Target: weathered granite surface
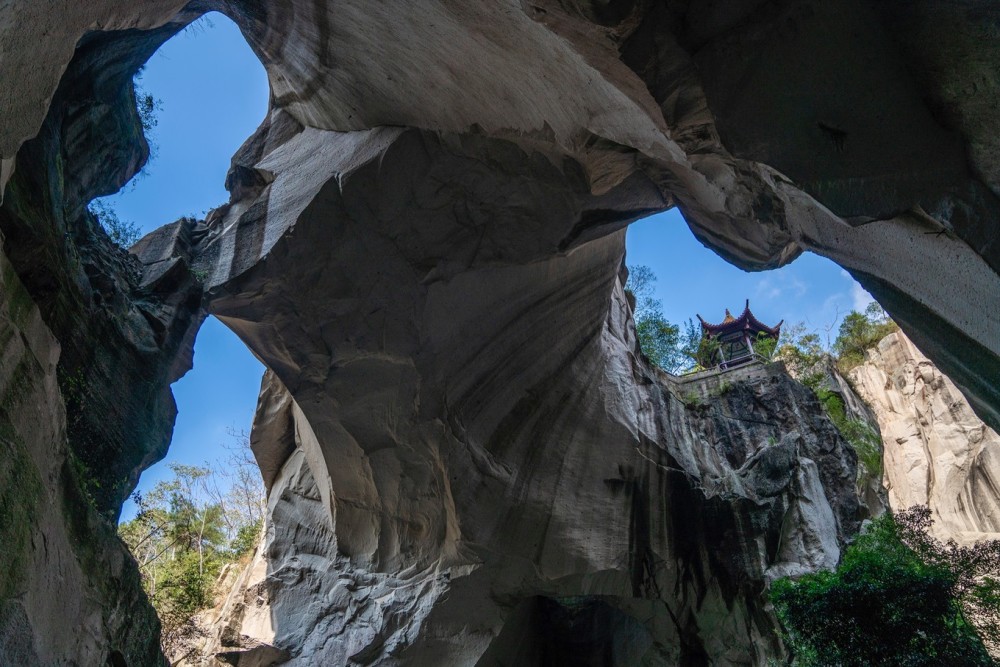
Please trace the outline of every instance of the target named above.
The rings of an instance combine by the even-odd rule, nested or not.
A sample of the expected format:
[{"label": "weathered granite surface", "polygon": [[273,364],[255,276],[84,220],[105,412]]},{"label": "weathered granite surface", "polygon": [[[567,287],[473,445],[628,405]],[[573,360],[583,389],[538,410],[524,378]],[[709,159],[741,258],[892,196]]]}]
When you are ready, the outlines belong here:
[{"label": "weathered granite surface", "polygon": [[968,542],[997,538],[1000,531],[1000,436],[977,417],[955,385],[900,332],[888,336],[869,352],[865,363],[851,371],[850,377],[857,390],[876,413],[884,439],[885,482],[892,508],[902,509],[917,505],[929,505],[934,522],[932,530],[940,538]]},{"label": "weathered granite surface", "polygon": [[[96,0],[88,3],[12,1],[0,5],[0,222],[5,254],[62,352],[56,370],[43,372],[31,386],[57,378],[68,419],[68,445],[100,510],[112,518],[142,468],[164,453],[174,412],[167,385],[183,373],[203,306],[220,316],[268,366],[301,412],[295,439],[257,440],[271,485],[307,499],[274,516],[276,563],[331,563],[375,588],[396,577],[428,592],[399,602],[428,610],[419,642],[402,646],[392,598],[369,599],[372,635],[307,650],[351,653],[361,662],[476,653],[501,663],[519,660],[508,638],[534,626],[566,641],[594,623],[639,639],[653,589],[667,590],[687,613],[649,630],[649,649],[695,664],[735,651],[733,660],[759,661],[776,647],[746,648],[773,628],[753,602],[766,567],[753,557],[734,566],[708,547],[737,534],[747,541],[742,502],[717,501],[750,451],[720,426],[724,457],[704,468],[706,451],[668,387],[633,362],[619,294],[623,228],[642,216],[677,204],[699,239],[744,268],[778,267],[807,249],[831,257],[855,275],[956,384],[987,423],[1000,426],[1000,248],[998,238],[997,8],[979,3],[812,1],[710,3],[564,0],[388,3],[314,0]],[[234,19],[267,69],[273,93],[270,116],[233,160],[229,202],[202,222],[183,221],[145,241],[132,260],[110,247],[84,209],[91,197],[113,191],[144,162],[146,150],[133,107],[131,76],[156,47],[201,13],[215,8]],[[816,565],[846,536],[847,506],[832,503],[840,528],[794,551]],[[842,452],[816,473],[834,498],[836,470],[853,462]],[[674,517],[686,507],[699,509],[690,532],[647,517]],[[432,605],[444,569],[477,566],[448,584],[449,596]],[[467,617],[460,597],[486,595],[481,617]],[[600,534],[580,530],[580,508],[593,507]],[[449,645],[450,632],[483,627],[478,640]],[[524,650],[540,661],[552,648],[540,639]],[[331,591],[331,604],[344,606],[354,592]],[[113,647],[118,631],[111,625],[99,640]],[[798,531],[820,530],[803,511]],[[62,439],[49,433],[47,446],[56,458]],[[548,517],[544,531],[518,517]],[[739,557],[771,551],[742,544]],[[665,558],[664,577],[647,568]]]},{"label": "weathered granite surface", "polygon": [[[764,664],[784,653],[763,597],[767,580],[836,565],[844,538],[854,532],[867,511],[859,506],[855,489],[856,459],[810,391],[790,378],[780,364],[736,371],[709,385],[703,380],[680,382],[647,367],[635,355],[635,342],[620,280],[611,275],[612,307],[567,363],[540,361],[547,378],[517,400],[501,429],[485,442],[476,437],[484,418],[457,409],[449,420],[428,419],[406,395],[368,416],[364,438],[352,439],[351,415],[361,408],[340,392],[334,402],[298,404],[271,372],[265,379],[254,429],[255,453],[292,442],[295,449],[269,485],[268,534],[220,610],[205,620],[216,623],[199,665],[211,665],[216,654],[232,664],[503,665],[583,664],[588,665]],[[435,391],[434,378],[423,378],[418,404]],[[537,306],[527,305],[518,319],[528,328]],[[342,437],[326,439],[335,419]],[[368,449],[353,456],[343,446]],[[483,406],[506,399],[494,394]]]},{"label": "weathered granite surface", "polygon": [[[0,131],[0,171],[4,180],[16,172],[19,148],[39,132],[76,48],[98,35],[131,35],[141,42],[122,61],[153,48],[202,10],[220,10],[235,20],[269,71],[275,108],[315,130],[362,131],[383,126],[406,126],[451,133],[474,133],[573,157],[587,173],[588,187],[598,194],[629,179],[662,192],[661,208],[677,203],[698,237],[734,262],[749,268],[776,267],[808,249],[829,256],[856,275],[970,398],[975,409],[991,424],[1000,426],[1000,320],[996,309],[1000,255],[995,222],[1000,211],[995,70],[1000,54],[995,34],[1000,8],[973,3],[884,2],[873,8],[857,0],[705,3],[572,0],[482,3],[446,0],[373,6],[368,2],[212,0],[152,0],[123,4],[119,0],[41,5],[24,0],[5,4],[0,19],[0,81],[9,82],[0,98],[0,112],[9,120]],[[912,266],[938,267],[933,271],[911,271]]]}]

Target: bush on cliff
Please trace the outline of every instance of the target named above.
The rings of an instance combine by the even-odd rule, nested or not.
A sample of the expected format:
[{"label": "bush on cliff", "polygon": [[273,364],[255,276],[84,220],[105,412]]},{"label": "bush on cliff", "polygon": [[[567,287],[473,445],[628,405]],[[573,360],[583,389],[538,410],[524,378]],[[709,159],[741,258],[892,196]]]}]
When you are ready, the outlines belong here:
[{"label": "bush on cliff", "polygon": [[838,366],[843,374],[864,362],[866,351],[876,345],[882,338],[898,330],[898,326],[876,302],[871,302],[863,314],[854,310],[846,316],[840,325],[838,335],[833,344],[833,351],[836,355]]},{"label": "bush on cliff", "polygon": [[894,516],[887,514],[877,519],[847,549],[838,569],[774,582],[769,595],[795,657],[794,665],[857,667],[876,665],[940,666],[971,667],[997,664],[985,649],[982,639],[996,641],[1000,600],[996,593],[1000,568],[1000,542],[989,542],[970,547],[938,542],[928,535],[930,520],[927,508],[912,508]]},{"label": "bush on cliff", "polygon": [[841,373],[863,361],[865,352],[898,327],[876,303],[871,303],[864,313],[853,311],[846,316],[840,326],[838,335],[832,346],[833,356],[828,352],[817,333],[809,330],[802,324],[791,326],[783,333],[782,344],[777,355],[785,364],[791,374],[814,392],[827,414],[857,454],[864,468],[864,474],[875,481],[882,478],[882,444],[879,432],[865,421],[850,418],[839,389],[829,381],[830,364],[834,364]]},{"label": "bush on cliff", "polygon": [[143,586],[161,621],[161,647],[173,661],[186,655],[204,633],[197,620],[198,613],[214,604],[218,577],[226,565],[249,557],[255,548],[263,524],[264,492],[260,474],[249,450],[248,436],[244,433],[233,433],[236,444],[230,448],[230,456],[222,466],[202,467],[171,464],[172,478],[159,482],[146,496],[134,495],[139,511],[136,517],[119,525],[119,534],[139,565]]},{"label": "bush on cliff", "polygon": [[653,365],[667,372],[676,374],[693,365],[695,354],[701,341],[700,333],[695,327],[692,321],[688,321],[683,332],[678,325],[670,323],[663,314],[661,302],[653,297],[653,285],[656,281],[656,276],[648,266],[629,267],[629,276],[625,286],[626,293],[634,299],[633,315],[637,337],[642,352]]}]

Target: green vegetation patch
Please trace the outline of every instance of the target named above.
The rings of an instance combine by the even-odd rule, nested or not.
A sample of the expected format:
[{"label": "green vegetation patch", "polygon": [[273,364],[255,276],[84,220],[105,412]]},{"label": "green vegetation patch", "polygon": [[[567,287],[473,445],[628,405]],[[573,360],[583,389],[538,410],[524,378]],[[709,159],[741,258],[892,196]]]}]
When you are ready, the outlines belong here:
[{"label": "green vegetation patch", "polygon": [[118,533],[137,562],[144,589],[162,624],[161,645],[166,655],[181,655],[190,649],[201,631],[195,619],[196,614],[215,603],[215,585],[223,568],[229,564],[249,561],[261,533],[266,505],[263,484],[245,433],[234,433],[237,442],[225,467],[200,467],[177,464],[170,465],[173,476],[160,482],[148,494],[132,496],[140,510],[136,517],[119,525]]},{"label": "green vegetation patch", "polygon": [[[789,329],[778,355],[801,382],[812,390],[841,434],[856,453],[863,469],[862,474],[879,481],[883,473],[883,449],[880,434],[865,421],[848,418],[846,407],[840,394],[824,385],[827,376],[825,362],[828,355],[817,334],[807,332],[801,324]],[[885,336],[898,330],[898,326],[890,319],[877,303],[871,303],[863,314],[854,310],[844,318],[832,347],[834,362],[841,373],[845,373],[864,361],[866,351],[872,348]]]},{"label": "green vegetation patch", "polygon": [[843,374],[864,362],[866,351],[872,348],[884,337],[899,330],[898,326],[877,303],[873,302],[869,305],[864,313],[854,311],[848,314],[841,323],[837,337],[833,345],[833,351],[837,358],[837,364]]},{"label": "green vegetation patch", "polygon": [[634,301],[633,313],[636,333],[640,348],[651,364],[667,372],[677,374],[693,366],[701,342],[701,333],[691,320],[686,323],[683,333],[678,325],[670,323],[663,314],[661,302],[653,297],[656,277],[648,266],[629,267],[629,276],[625,286],[625,291]]},{"label": "green vegetation patch", "polygon": [[804,667],[836,665],[842,667],[866,667],[874,665],[942,666],[967,667],[997,664],[988,653],[981,638],[996,639],[999,599],[995,594],[1000,566],[1000,540],[967,547],[941,543],[928,536],[930,510],[924,507],[881,516],[846,550],[838,569],[804,576],[796,580],[786,578],[775,581],[769,595],[794,655],[793,665]]},{"label": "green vegetation patch", "polygon": [[874,479],[881,479],[883,470],[882,455],[882,444],[880,436],[869,424],[861,420],[847,418],[846,409],[842,397],[837,393],[828,389],[820,388],[815,390],[817,397],[833,423],[844,438],[856,453],[860,461],[869,475]]}]

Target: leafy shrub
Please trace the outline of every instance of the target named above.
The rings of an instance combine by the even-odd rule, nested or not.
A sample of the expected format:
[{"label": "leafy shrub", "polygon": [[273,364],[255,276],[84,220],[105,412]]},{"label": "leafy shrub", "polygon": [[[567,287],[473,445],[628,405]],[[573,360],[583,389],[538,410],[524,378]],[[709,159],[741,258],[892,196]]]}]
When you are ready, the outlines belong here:
[{"label": "leafy shrub", "polygon": [[122,220],[114,209],[106,203],[100,200],[94,200],[89,204],[88,209],[112,241],[121,248],[127,249],[136,243],[141,236],[141,231],[138,225],[130,221]]},{"label": "leafy shrub", "polygon": [[838,426],[845,439],[854,450],[869,476],[875,480],[881,480],[883,473],[883,448],[880,434],[867,423],[861,420],[849,420]]},{"label": "leafy shrub", "polygon": [[813,390],[833,423],[844,438],[856,453],[860,461],[869,475],[875,479],[882,479],[882,456],[883,452],[880,434],[867,423],[863,421],[848,418],[843,400],[839,394],[827,388],[819,387]]},{"label": "leafy shrub", "polygon": [[682,360],[677,357],[677,348],[679,344],[679,330],[677,326],[669,323],[660,313],[637,314],[635,319],[636,333],[642,350],[652,364],[669,372],[675,370]]},{"label": "leafy shrub", "polygon": [[174,659],[185,654],[204,633],[196,614],[213,603],[214,585],[223,567],[251,552],[262,527],[265,507],[263,482],[250,452],[248,435],[242,432],[232,432],[237,444],[229,448],[230,456],[225,465],[213,468],[171,464],[172,478],[159,482],[149,494],[133,496],[139,511],[136,517],[119,525],[119,534],[138,563],[144,588],[160,619],[162,627],[161,644],[165,653]]},{"label": "leafy shrub", "polygon": [[149,151],[148,156],[132,183],[134,187],[138,179],[148,175],[149,164],[158,157],[159,149],[153,130],[158,126],[160,113],[163,107],[161,100],[144,89],[142,82],[145,66],[142,66],[133,77],[133,98],[142,133]]},{"label": "leafy shrub", "polygon": [[136,106],[142,128],[145,132],[149,132],[158,125],[158,112],[162,109],[162,105],[161,101],[155,98],[150,94],[138,89],[136,91]]},{"label": "leafy shrub", "polygon": [[[994,592],[997,560],[989,559],[989,566],[972,565],[968,555],[943,546],[922,547],[937,542],[927,535],[929,512],[924,508],[915,508],[894,516],[887,514],[873,521],[868,530],[848,547],[838,569],[804,576],[797,580],[780,579],[771,586],[770,597],[798,666],[867,667],[872,665],[945,666],[968,667],[994,664],[969,618],[969,600],[986,600],[994,617],[998,604]],[[992,554],[998,549],[991,545],[980,550]]]},{"label": "leafy shrub", "polygon": [[878,303],[872,302],[864,313],[853,311],[847,315],[841,323],[837,337],[833,344],[833,351],[837,357],[840,370],[845,373],[864,362],[866,351],[871,348],[887,335],[898,330],[898,326],[888,316]]},{"label": "leafy shrub", "polygon": [[682,335],[680,327],[669,322],[663,314],[661,302],[653,297],[653,288],[656,278],[651,269],[646,266],[629,267],[629,276],[625,286],[626,293],[631,295],[635,302],[633,314],[637,336],[641,350],[652,364],[665,371],[676,374],[691,364],[701,338],[693,323],[689,320]]},{"label": "leafy shrub", "polygon": [[[824,385],[827,375],[830,356],[824,348],[817,333],[807,331],[804,325],[800,324],[789,328],[784,337],[785,342],[775,355],[784,362],[792,374],[803,384],[812,390],[841,434],[856,453],[864,469],[863,473],[876,480],[881,480],[883,469],[882,458],[883,450],[880,434],[865,421],[848,418],[846,408],[839,393]],[[855,350],[853,357],[832,360],[841,370],[859,357],[864,360],[864,352],[879,341],[882,336],[874,337],[879,334],[886,335],[898,328],[885,314],[877,304],[872,304],[864,314],[854,312],[847,316],[841,326],[841,333],[837,339],[840,348]],[[868,324],[858,325],[859,318]]]},{"label": "leafy shrub", "polygon": [[758,332],[757,336],[752,342],[753,352],[766,360],[771,360],[775,353],[777,344],[777,340],[769,336],[763,332]]},{"label": "leafy shrub", "polygon": [[262,526],[261,522],[243,525],[238,528],[236,536],[232,541],[230,545],[230,550],[233,557],[240,558],[249,553],[256,547],[257,542]]},{"label": "leafy shrub", "polygon": [[822,368],[822,363],[827,354],[817,333],[808,331],[804,323],[800,323],[785,329],[782,336],[784,342],[778,349],[776,355],[796,378],[811,389],[816,391],[824,379],[825,374]]}]

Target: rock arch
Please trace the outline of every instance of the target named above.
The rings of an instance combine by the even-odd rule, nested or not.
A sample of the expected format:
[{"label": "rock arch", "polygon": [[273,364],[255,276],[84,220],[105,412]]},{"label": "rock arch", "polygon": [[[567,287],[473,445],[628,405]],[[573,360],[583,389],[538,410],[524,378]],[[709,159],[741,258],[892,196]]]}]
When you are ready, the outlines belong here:
[{"label": "rock arch", "polygon": [[[717,537],[736,561],[709,565],[696,548],[679,569],[648,579],[741,608],[725,631],[711,625],[712,611],[689,605],[705,653],[721,660],[709,637],[744,637],[742,660],[759,661],[747,642],[774,630],[751,594],[705,578],[729,567],[759,592],[767,569],[822,565],[859,518],[849,493],[852,462],[822,425],[781,424],[799,434],[768,454],[748,445],[721,454],[706,444],[711,431],[742,442],[715,412],[690,415],[675,386],[635,361],[618,277],[624,226],[643,215],[677,205],[699,239],[745,269],[774,268],[808,249],[835,259],[871,291],[995,426],[1000,422],[997,218],[996,111],[981,102],[998,92],[986,72],[999,61],[993,41],[976,39],[997,17],[929,3],[780,3],[750,10],[625,2],[471,3],[448,0],[394,4],[151,0],[126,7],[114,0],[81,4],[65,1],[47,12],[30,2],[8,3],[0,16],[0,80],[18,84],[1,101],[0,182],[6,189],[0,224],[6,257],[69,361],[84,371],[83,385],[108,406],[121,400],[120,386],[142,389],[102,423],[68,395],[73,382],[60,378],[71,421],[70,444],[107,437],[108,480],[99,507],[111,511],[170,430],[169,381],[182,373],[203,307],[217,314],[265,361],[299,410],[292,424],[304,461],[272,453],[279,476],[288,464],[308,469],[329,527],[328,543],[358,576],[391,576],[412,567],[469,568],[490,580],[514,571],[492,554],[500,537],[535,553],[506,555],[539,570],[529,595],[617,594],[634,575],[676,553],[673,505],[653,502],[649,523],[665,522],[646,559],[630,562],[619,548],[584,549],[572,521],[582,507],[618,507],[606,497],[643,480],[649,493],[680,473],[677,488],[710,505],[723,491],[737,498],[716,516],[733,531]],[[139,250],[147,276],[133,286],[121,260],[88,235],[80,213],[89,197],[119,185],[143,159],[124,84],[154,47],[210,8],[233,17],[270,73],[273,98],[270,116],[233,159],[229,203],[200,222],[181,221],[161,230]],[[764,530],[763,550],[739,537],[742,521],[766,526],[772,513],[797,517],[797,547]],[[390,663],[400,627],[378,613],[362,661]],[[743,505],[759,495],[757,465],[784,480],[760,517]],[[575,458],[610,470],[563,488],[544,471],[581,472],[564,462]],[[463,646],[399,644],[400,655],[472,655],[479,647]],[[539,533],[499,510],[546,506],[550,525]],[[448,608],[431,606],[426,627],[449,627]],[[747,475],[737,492],[711,476]],[[112,383],[104,354],[129,376]],[[950,26],[943,39],[922,38],[933,24]],[[483,620],[482,649],[500,625]],[[94,293],[113,308],[94,309]]]}]

